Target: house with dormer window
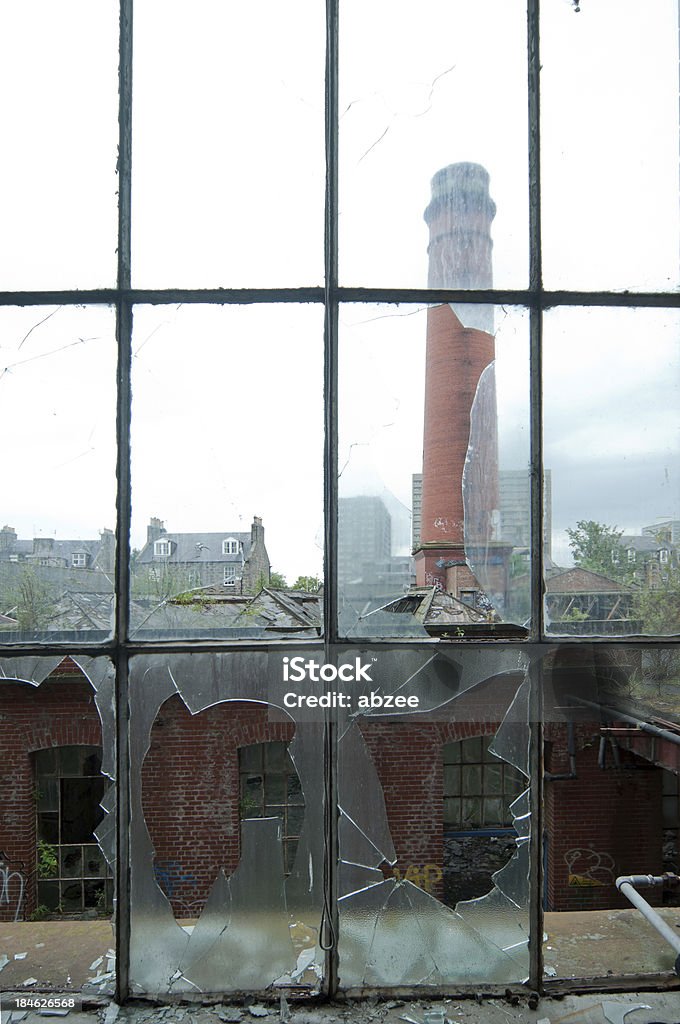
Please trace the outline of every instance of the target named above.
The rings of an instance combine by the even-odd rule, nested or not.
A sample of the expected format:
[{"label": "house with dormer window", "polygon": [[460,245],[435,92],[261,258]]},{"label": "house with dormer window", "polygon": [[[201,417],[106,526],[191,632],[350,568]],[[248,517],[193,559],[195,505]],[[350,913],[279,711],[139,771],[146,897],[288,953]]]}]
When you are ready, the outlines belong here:
[{"label": "house with dormer window", "polygon": [[165,570],[175,571],[185,587],[221,586],[233,592],[252,593],[268,582],[270,575],[270,562],[265,546],[263,521],[255,516],[249,532],[169,532],[161,520],[153,517],[147,528],[147,541],[136,559],[136,572],[145,572],[156,579]]}]

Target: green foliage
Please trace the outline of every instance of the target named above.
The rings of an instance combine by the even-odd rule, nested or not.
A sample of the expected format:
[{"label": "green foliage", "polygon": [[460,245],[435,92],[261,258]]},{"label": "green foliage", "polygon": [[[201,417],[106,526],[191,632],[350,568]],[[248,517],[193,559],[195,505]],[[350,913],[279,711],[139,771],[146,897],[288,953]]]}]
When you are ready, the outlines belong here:
[{"label": "green foliage", "polygon": [[58,872],[57,852],[55,847],[50,844],[40,840],[37,846],[37,863],[38,877],[42,879],[49,878],[56,876]]},{"label": "green foliage", "polygon": [[680,634],[680,570],[676,567],[668,570],[653,586],[643,585],[634,597],[632,613],[632,617],[641,621],[643,633],[650,635]]},{"label": "green foliage", "polygon": [[34,911],[28,915],[28,920],[33,922],[45,920],[50,917],[52,912],[50,910],[46,905],[41,904],[36,907]]},{"label": "green foliage", "polygon": [[31,565],[22,565],[19,573],[9,586],[7,591],[3,596],[3,610],[17,620],[19,630],[23,631],[47,628],[50,617],[54,610],[56,595],[54,588],[39,573],[38,569]]},{"label": "green foliage", "polygon": [[625,558],[625,553],[620,543],[623,533],[615,528],[591,520],[586,522],[582,520],[577,522],[575,529],[566,529],[575,563],[578,567],[615,579],[623,580],[630,575]]},{"label": "green foliage", "polygon": [[138,600],[146,598],[158,604],[186,595],[196,583],[190,571],[180,566],[173,566],[165,564],[157,564],[150,571],[146,566],[133,573],[131,581],[132,597]]},{"label": "green foliage", "polygon": [[561,616],[560,621],[565,622],[581,622],[588,619],[588,613],[574,606],[567,612]]},{"label": "green foliage", "polygon": [[269,576],[264,572],[260,572],[257,578],[254,593],[257,594],[264,588],[273,589],[287,589],[288,585],[284,576],[280,573],[274,571],[270,571]]},{"label": "green foliage", "polygon": [[316,576],[311,576],[303,575],[298,577],[293,584],[291,589],[314,593],[318,592],[323,582]]}]

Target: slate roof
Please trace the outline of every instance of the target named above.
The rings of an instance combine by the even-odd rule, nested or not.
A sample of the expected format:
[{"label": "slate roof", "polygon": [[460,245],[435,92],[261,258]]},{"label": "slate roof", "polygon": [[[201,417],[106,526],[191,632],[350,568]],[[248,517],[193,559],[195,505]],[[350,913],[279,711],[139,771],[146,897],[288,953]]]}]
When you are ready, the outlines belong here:
[{"label": "slate roof", "polygon": [[[251,532],[226,532],[164,533],[144,546],[137,558],[137,563],[146,564],[162,562],[204,564],[209,563],[239,564],[249,555],[251,544]],[[175,546],[171,554],[167,556],[154,555],[154,545],[157,541],[171,541]],[[233,554],[223,554],[223,540],[235,539],[239,544],[240,550]]]},{"label": "slate roof", "polygon": [[675,545],[668,542],[660,541],[653,536],[643,534],[639,535],[623,535],[619,541],[620,545],[624,550],[633,549],[637,552],[642,553],[655,553],[663,549],[670,551],[676,551]]}]

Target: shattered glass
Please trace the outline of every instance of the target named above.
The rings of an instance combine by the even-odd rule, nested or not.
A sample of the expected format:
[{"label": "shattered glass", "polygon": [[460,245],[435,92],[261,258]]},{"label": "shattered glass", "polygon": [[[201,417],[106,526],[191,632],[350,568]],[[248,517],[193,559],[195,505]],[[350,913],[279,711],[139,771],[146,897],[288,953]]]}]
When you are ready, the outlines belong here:
[{"label": "shattered glass", "polygon": [[[480,590],[477,602],[488,611],[490,621],[528,627],[530,622],[530,583],[531,511],[529,451],[528,322],[525,311],[500,307],[495,310],[494,351],[494,357],[479,376],[470,412],[470,433],[463,474],[465,557]],[[458,314],[464,324],[468,324],[468,309],[474,314],[474,307],[457,306]]]},{"label": "shattered glass", "polygon": [[[0,703],[3,726],[0,742],[3,798],[0,802],[0,913],[6,945],[29,950],[1,963],[0,988],[36,987],[111,994],[116,977],[111,922],[115,860],[115,781],[114,668],[108,657],[66,656],[0,658]],[[93,957],[89,969],[72,957],[65,959],[60,953],[69,939]],[[36,844],[36,806],[31,799],[27,808],[21,794],[22,785],[37,796],[38,840]],[[50,942],[35,943],[45,918]]]},{"label": "shattered glass", "polygon": [[[284,697],[291,684],[284,683],[282,655],[265,652],[136,656],[131,663],[131,829],[132,851],[131,890],[131,983],[134,992],[158,994],[258,990],[274,985],[317,991],[323,974],[324,956],[319,939],[323,909],[324,845],[324,720],[301,721],[285,709]],[[257,816],[239,803],[238,755],[255,737],[259,743],[284,739],[304,797],[304,819],[288,874],[283,860],[283,818]],[[158,855],[170,830],[174,863],[164,865],[165,879],[159,875]],[[151,798],[158,772],[168,812],[161,814]],[[208,793],[206,806],[194,806],[190,793]],[[203,791],[206,759],[216,776]],[[180,813],[185,823],[179,833],[173,829],[172,813]],[[173,750],[181,760],[174,775]]]},{"label": "shattered glass", "polygon": [[371,707],[351,714],[339,733],[338,749],[341,881],[339,958],[341,987],[351,990],[369,986],[414,986],[480,982],[505,983],[524,980],[528,974],[529,826],[528,790],[511,804],[517,834],[515,851],[508,863],[489,880],[490,892],[481,898],[447,906],[439,884],[442,878],[441,863],[441,753],[443,740],[495,732],[490,751],[528,776],[528,677],[515,649],[465,647],[438,664],[428,651],[387,652],[375,662],[373,692],[383,695],[407,692],[418,699],[418,707],[397,712]]}]

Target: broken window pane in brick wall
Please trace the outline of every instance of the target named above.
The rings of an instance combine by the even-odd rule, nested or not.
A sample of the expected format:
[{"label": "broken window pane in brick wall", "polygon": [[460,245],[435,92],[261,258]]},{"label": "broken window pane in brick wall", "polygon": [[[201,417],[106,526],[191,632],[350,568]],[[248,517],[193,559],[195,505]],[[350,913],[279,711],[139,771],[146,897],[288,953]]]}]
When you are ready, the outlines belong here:
[{"label": "broken window pane in brick wall", "polygon": [[[71,988],[91,993],[112,992],[116,974],[111,919],[114,898],[115,838],[114,794],[113,667],[107,657],[61,656],[0,660],[0,712],[3,722],[0,744],[3,796],[0,802],[0,911],[8,952],[10,943],[15,955],[3,964],[0,988],[17,988],[27,984],[56,989]],[[64,957],[64,951],[78,947],[83,955]]]}]

